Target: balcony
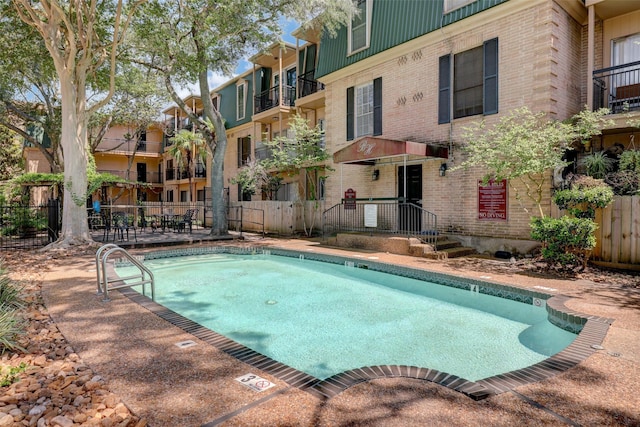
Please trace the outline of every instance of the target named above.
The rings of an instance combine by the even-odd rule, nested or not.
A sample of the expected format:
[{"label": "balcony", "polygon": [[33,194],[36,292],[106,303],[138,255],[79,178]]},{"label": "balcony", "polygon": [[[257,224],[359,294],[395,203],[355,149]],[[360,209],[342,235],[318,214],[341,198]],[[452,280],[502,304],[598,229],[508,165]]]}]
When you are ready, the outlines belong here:
[{"label": "balcony", "polygon": [[315,70],[311,70],[298,77],[298,98],[302,98],[313,94],[321,90],[324,90],[324,84],[314,79]]},{"label": "balcony", "polygon": [[158,142],[142,141],[135,141],[118,138],[104,138],[95,150],[96,153],[108,153],[132,155],[135,151],[136,155],[149,156],[157,156],[161,151],[162,147],[162,143]]},{"label": "balcony", "polygon": [[[272,108],[280,106],[280,86],[275,86],[266,91],[264,91],[259,95],[254,97],[254,114],[258,114]],[[296,88],[293,86],[283,85],[282,88],[283,92],[282,97],[282,105],[288,107],[294,106],[296,95]]]},{"label": "balcony", "polygon": [[[189,179],[189,173],[188,169],[182,168],[169,168],[165,170],[165,180],[168,181],[178,180]],[[204,164],[199,162],[194,165],[194,169],[193,178],[206,178],[206,168]]]},{"label": "balcony", "polygon": [[109,170],[98,170],[99,173],[108,173],[119,177],[129,181],[133,181],[142,183],[161,184],[162,182],[162,177],[160,173],[156,172],[147,172],[144,174],[140,174],[135,171]]},{"label": "balcony", "polygon": [[593,105],[594,109],[607,108],[614,114],[629,111],[640,111],[640,61],[629,63],[593,71],[593,83],[594,87],[593,96]]}]

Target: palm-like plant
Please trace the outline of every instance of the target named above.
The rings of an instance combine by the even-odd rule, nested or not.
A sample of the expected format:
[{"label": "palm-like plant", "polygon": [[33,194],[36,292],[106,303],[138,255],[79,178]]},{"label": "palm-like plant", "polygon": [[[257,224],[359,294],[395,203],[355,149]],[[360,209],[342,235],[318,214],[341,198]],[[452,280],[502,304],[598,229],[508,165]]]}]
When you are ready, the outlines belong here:
[{"label": "palm-like plant", "polygon": [[190,201],[193,202],[193,196],[195,192],[192,187],[192,179],[195,174],[195,166],[198,160],[205,161],[207,153],[207,145],[202,136],[196,133],[184,129],[181,130],[171,139],[173,143],[167,153],[174,158],[179,169],[187,171],[187,175],[189,182]]}]

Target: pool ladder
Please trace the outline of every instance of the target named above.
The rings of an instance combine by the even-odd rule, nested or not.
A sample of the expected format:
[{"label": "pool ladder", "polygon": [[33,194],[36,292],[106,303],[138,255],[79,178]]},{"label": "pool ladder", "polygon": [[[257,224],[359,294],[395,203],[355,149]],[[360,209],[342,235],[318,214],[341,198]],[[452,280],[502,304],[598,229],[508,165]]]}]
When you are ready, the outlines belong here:
[{"label": "pool ladder", "polygon": [[[151,284],[151,299],[155,302],[155,289],[153,273],[142,263],[124,249],[114,244],[110,243],[104,245],[97,250],[96,255],[97,289],[98,294],[104,294],[103,301],[109,301],[108,292],[112,290],[142,285],[142,294],[146,295],[146,285]],[[140,273],[125,277],[119,277],[109,278],[106,271],[107,261],[110,255],[115,253],[119,253],[139,269]],[[124,282],[128,280],[137,280],[129,284]],[[120,284],[112,285],[116,283]]]}]

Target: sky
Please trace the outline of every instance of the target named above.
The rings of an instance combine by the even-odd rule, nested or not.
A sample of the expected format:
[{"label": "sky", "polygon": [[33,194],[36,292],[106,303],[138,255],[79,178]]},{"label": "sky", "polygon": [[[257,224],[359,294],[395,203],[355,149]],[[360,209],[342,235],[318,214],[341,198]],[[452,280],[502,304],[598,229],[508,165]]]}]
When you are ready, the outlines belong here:
[{"label": "sky", "polygon": [[[248,70],[252,67],[251,63],[246,59],[241,61],[235,71],[233,76],[226,76],[221,74],[209,72],[209,86],[211,90],[221,85],[236,76]],[[295,44],[295,38],[291,34],[299,25],[295,20],[288,20],[281,18],[280,22],[283,29],[282,39],[286,42]],[[183,98],[193,94],[199,94],[199,87],[197,81],[192,84],[178,90],[178,94]],[[253,55],[253,51],[247,58]],[[166,107],[174,104],[172,103]]]}]

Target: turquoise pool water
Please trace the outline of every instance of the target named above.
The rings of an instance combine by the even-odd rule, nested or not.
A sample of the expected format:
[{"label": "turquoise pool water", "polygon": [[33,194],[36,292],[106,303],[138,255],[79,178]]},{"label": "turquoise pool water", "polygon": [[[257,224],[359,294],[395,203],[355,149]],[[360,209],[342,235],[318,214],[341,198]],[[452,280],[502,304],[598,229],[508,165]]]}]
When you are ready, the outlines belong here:
[{"label": "turquoise pool water", "polygon": [[[156,301],[189,319],[282,363],[322,379],[347,370],[374,365],[410,365],[434,369],[473,381],[533,365],[564,349],[577,336],[548,323],[545,308],[384,273],[326,263],[272,255],[212,254],[145,261],[156,277]],[[128,275],[128,268],[121,267],[116,270],[120,276]]]}]

